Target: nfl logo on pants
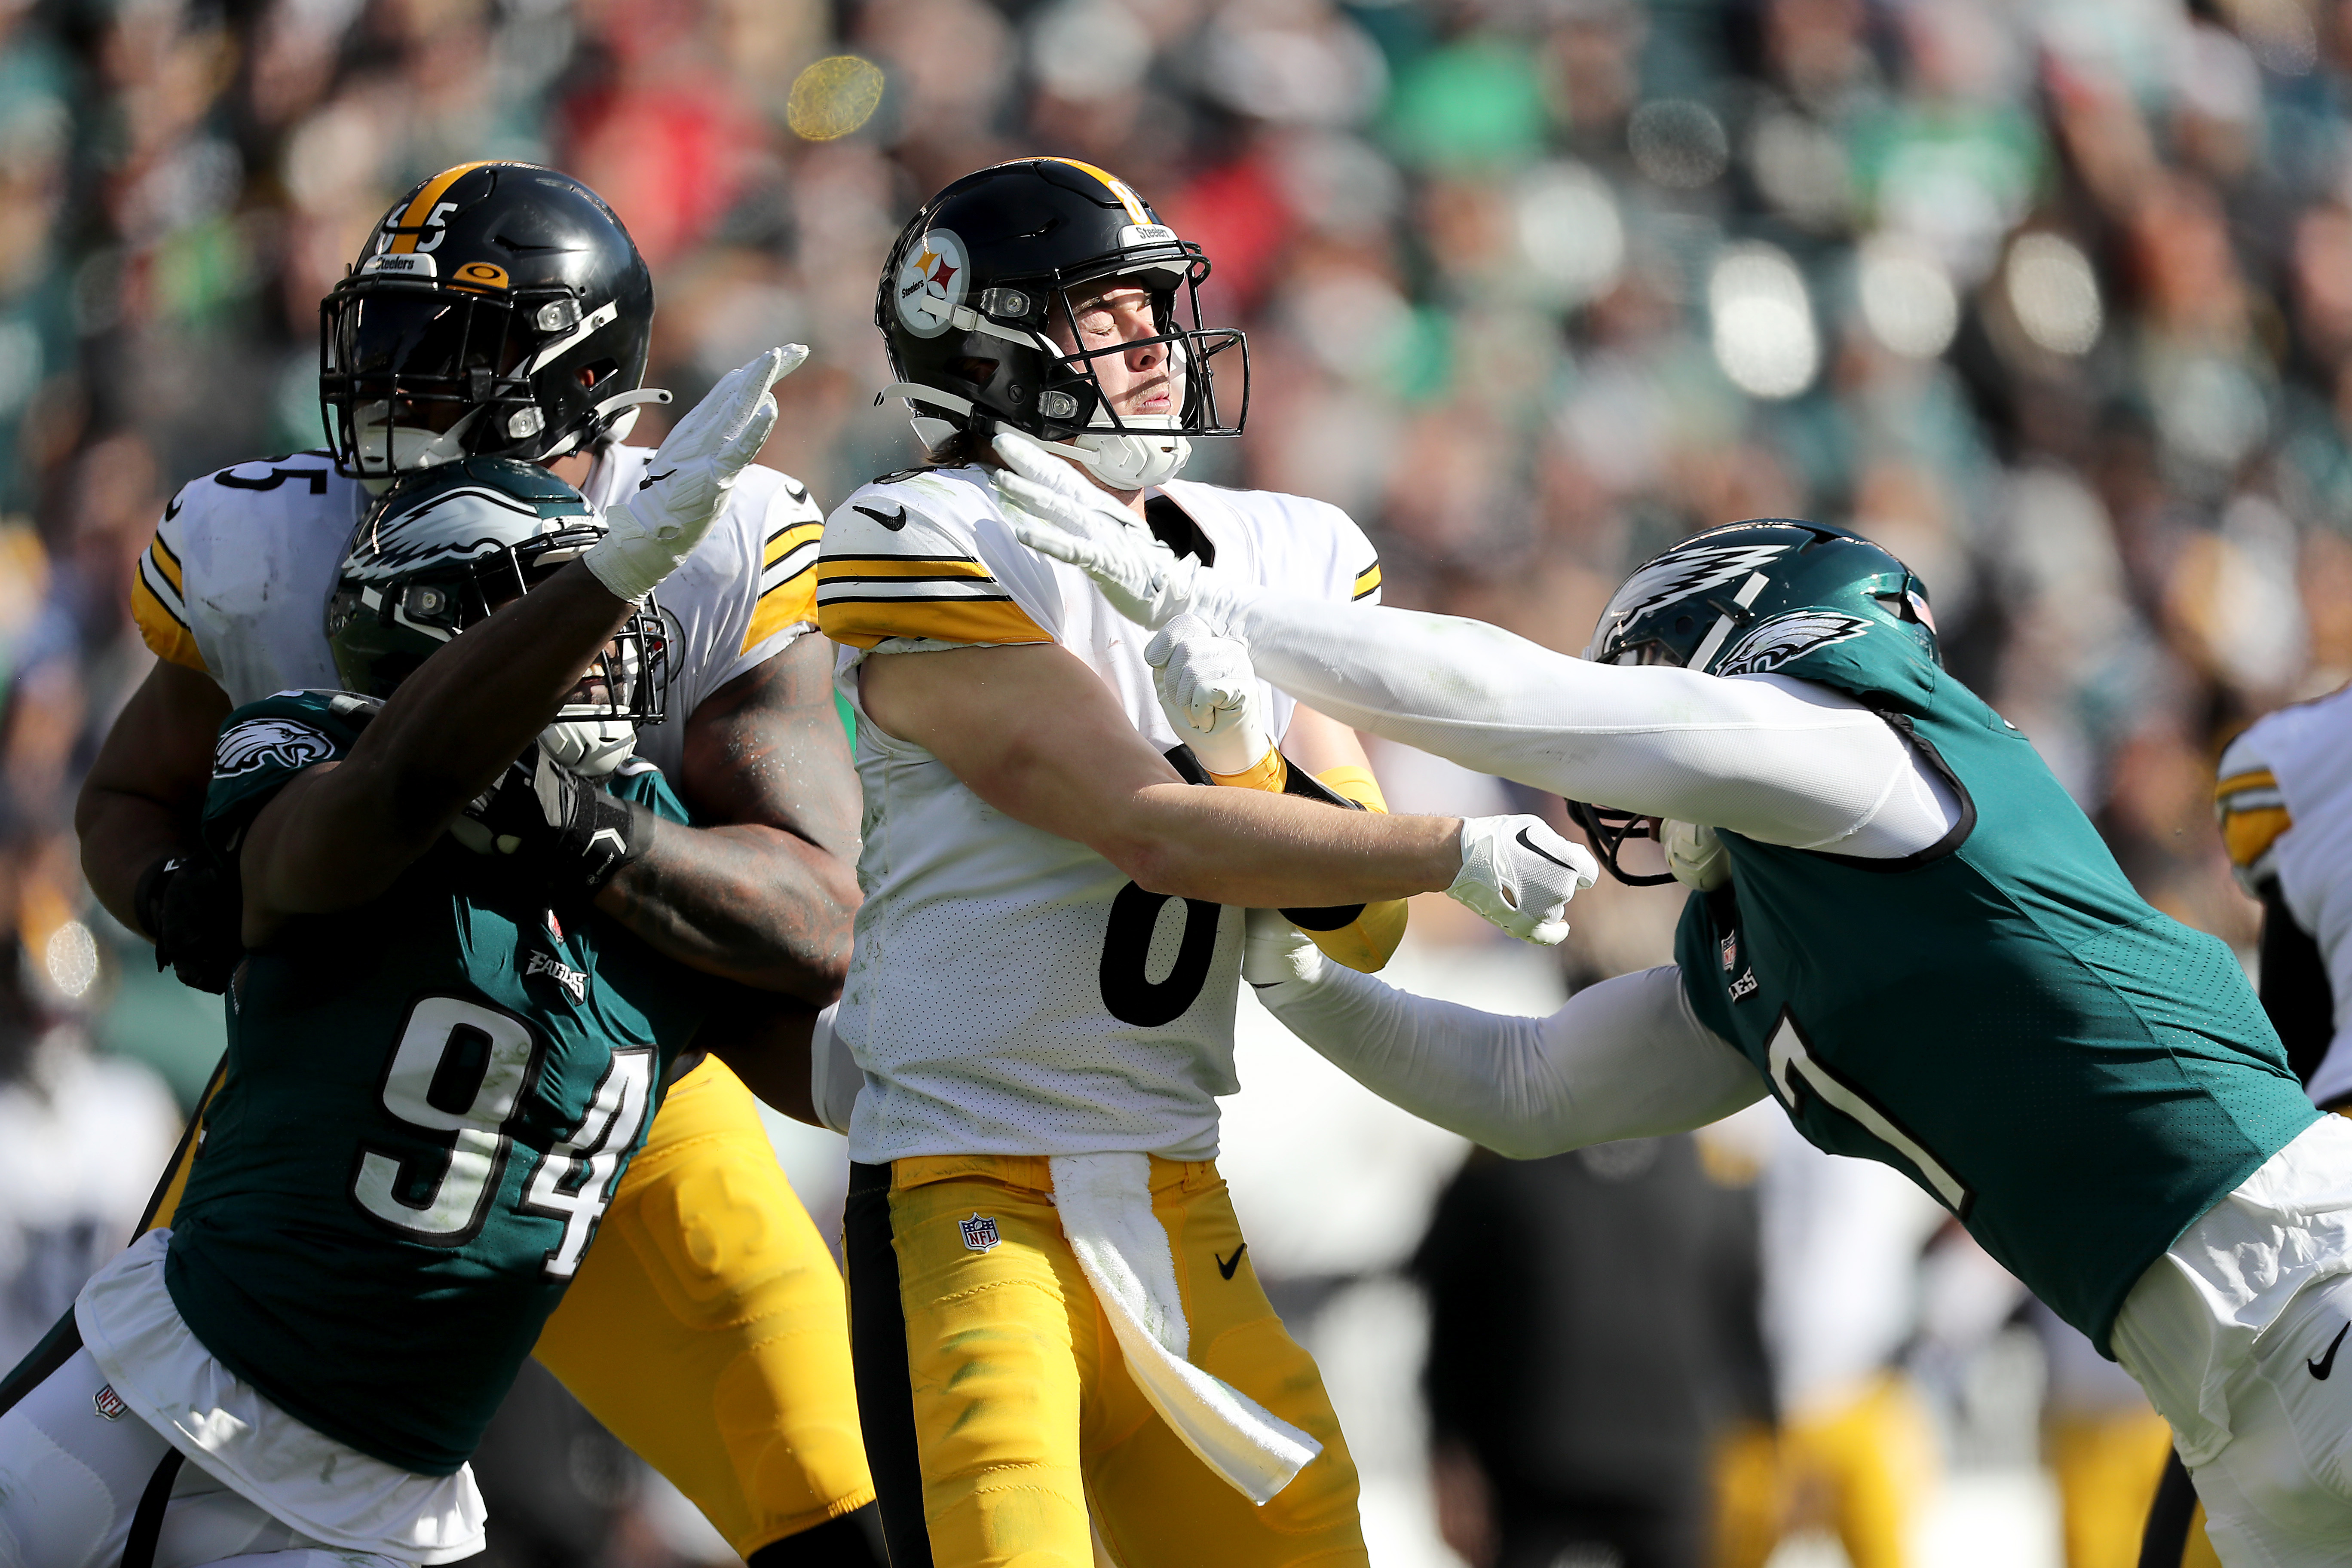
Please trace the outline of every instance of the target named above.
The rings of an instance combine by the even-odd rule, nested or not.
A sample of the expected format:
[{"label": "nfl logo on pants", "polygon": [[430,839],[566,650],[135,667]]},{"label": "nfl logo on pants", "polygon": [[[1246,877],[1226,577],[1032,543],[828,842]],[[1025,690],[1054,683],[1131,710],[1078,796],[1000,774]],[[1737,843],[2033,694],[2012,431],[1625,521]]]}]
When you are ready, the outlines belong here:
[{"label": "nfl logo on pants", "polygon": [[994,1216],[983,1216],[975,1212],[971,1216],[958,1223],[964,1245],[969,1249],[984,1252],[999,1246],[1001,1239]]}]

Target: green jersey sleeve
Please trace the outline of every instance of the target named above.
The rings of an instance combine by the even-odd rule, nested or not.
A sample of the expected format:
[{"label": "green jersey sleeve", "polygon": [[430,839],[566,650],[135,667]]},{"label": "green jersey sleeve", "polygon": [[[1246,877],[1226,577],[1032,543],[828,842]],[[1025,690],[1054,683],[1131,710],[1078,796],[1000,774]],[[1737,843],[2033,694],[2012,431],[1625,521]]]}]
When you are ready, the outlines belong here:
[{"label": "green jersey sleeve", "polygon": [[351,693],[322,691],[286,691],[236,709],[224,722],[216,740],[200,838],[206,851],[226,867],[234,868],[236,850],[253,819],[275,795],[304,769],[345,756],[381,705],[380,700]]}]

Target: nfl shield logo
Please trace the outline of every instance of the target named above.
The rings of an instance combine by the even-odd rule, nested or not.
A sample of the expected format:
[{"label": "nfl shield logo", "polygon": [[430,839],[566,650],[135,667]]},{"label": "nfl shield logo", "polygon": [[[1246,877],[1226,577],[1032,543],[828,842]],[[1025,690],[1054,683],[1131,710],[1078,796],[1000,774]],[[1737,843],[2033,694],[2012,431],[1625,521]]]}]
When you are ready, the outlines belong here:
[{"label": "nfl shield logo", "polygon": [[1722,937],[1719,948],[1722,968],[1727,974],[1734,972],[1738,966],[1738,945],[1737,932]]},{"label": "nfl shield logo", "polygon": [[96,1413],[108,1421],[119,1420],[128,1410],[127,1404],[116,1394],[110,1384],[97,1392],[94,1402]]},{"label": "nfl shield logo", "polygon": [[963,1242],[968,1249],[983,1252],[992,1249],[1000,1244],[1001,1238],[995,1218],[974,1213],[970,1218],[958,1222]]}]

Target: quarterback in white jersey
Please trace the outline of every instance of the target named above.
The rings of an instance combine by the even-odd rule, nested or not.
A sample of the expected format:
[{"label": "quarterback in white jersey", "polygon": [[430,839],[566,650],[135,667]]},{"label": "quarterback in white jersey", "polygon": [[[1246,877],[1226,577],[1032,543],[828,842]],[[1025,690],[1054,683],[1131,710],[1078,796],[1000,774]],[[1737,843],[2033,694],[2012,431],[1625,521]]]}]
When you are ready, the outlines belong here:
[{"label": "quarterback in white jersey", "polygon": [[[331,447],[226,468],[181,489],[139,565],[132,607],[159,662],[117,721],[86,783],[78,816],[92,889],[189,981],[219,990],[242,952],[184,850],[209,773],[213,732],[231,707],[284,689],[336,687],[325,625],[339,563],[377,485],[395,474],[476,455],[542,462],[606,514],[713,513],[708,533],[660,583],[662,722],[552,725],[540,742],[540,774],[478,810],[528,812],[478,840],[548,873],[551,912],[584,897],[673,959],[820,1008],[838,992],[854,904],[855,784],[831,689],[830,648],[810,634],[820,516],[803,486],[762,467],[719,482],[688,443],[690,415],[659,455],[621,444],[645,392],[652,282],[624,226],[593,192],[553,170],[492,161],[442,171],[395,203],[327,304],[320,383]],[[756,1568],[878,1562],[835,1265],[775,1162],[749,1089],[721,1064],[707,1060],[674,1083],[562,1309],[551,1319],[535,1352],[601,1421],[682,1489]],[[640,821],[593,782],[634,751],[667,773],[698,826]],[[788,1075],[753,1086],[780,1107],[806,1109],[806,1080]],[[199,1140],[192,1137],[150,1220],[166,1226]],[[404,601],[379,610],[426,627],[448,606]],[[771,353],[758,362],[771,376],[798,358]]]},{"label": "quarterback in white jersey", "polygon": [[1402,923],[1390,904],[1444,887],[1519,934],[1559,940],[1561,907],[1592,868],[1536,818],[1394,818],[1382,814],[1352,733],[1262,689],[1255,725],[1183,733],[1161,709],[1150,668],[1167,650],[1118,620],[1085,576],[1028,554],[1012,535],[990,433],[1085,470],[1126,526],[1167,550],[1339,605],[1377,595],[1374,552],[1345,516],[1318,502],[1178,481],[1189,436],[1233,431],[1218,416],[1208,362],[1235,339],[1176,321],[1207,263],[1111,174],[1069,159],[1031,159],[986,169],[950,184],[907,226],[883,270],[876,318],[936,467],[869,484],[828,517],[818,570],[819,625],[842,647],[842,690],[856,705],[866,813],[856,942],[835,1026],[864,1074],[849,1121],[854,1165],[845,1237],[867,1445],[893,1563],[1090,1568],[1098,1547],[1127,1568],[1363,1563],[1355,1474],[1316,1369],[1266,1303],[1216,1168],[1216,1096],[1234,1091],[1233,1025],[1245,907],[1279,907],[1350,963],[1378,968]]}]

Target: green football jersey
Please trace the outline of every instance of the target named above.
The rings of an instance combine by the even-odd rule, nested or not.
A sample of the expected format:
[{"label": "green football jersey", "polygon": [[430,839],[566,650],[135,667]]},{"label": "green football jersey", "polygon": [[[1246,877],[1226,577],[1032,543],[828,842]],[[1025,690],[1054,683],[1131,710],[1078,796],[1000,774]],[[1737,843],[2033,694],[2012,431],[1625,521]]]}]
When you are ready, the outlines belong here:
[{"label": "green football jersey", "polygon": [[[229,994],[227,1069],[170,1238],[165,1281],[184,1322],[215,1356],[295,1417],[352,1447],[419,1474],[449,1475],[465,1462],[568,1284],[658,1102],[667,1063],[698,1028],[708,984],[599,914],[551,910],[520,879],[445,837],[375,901],[337,914],[293,919],[268,949],[250,954]],[[203,827],[205,848],[230,867],[251,818],[299,770],[345,752],[373,707],[362,698],[287,692],[236,710],[222,729]],[[652,768],[616,776],[609,786],[679,822],[687,816]]]},{"label": "green football jersey", "polygon": [[2158,913],[2137,896],[2095,830],[2020,732],[1901,638],[1851,616],[1808,627],[1792,620],[1774,671],[1842,689],[1875,707],[1957,790],[1964,814],[1945,841],[1905,860],[1869,860],[1782,847],[1721,832],[1733,869],[1728,887],[1687,901],[1675,956],[1699,1018],[1753,1061],[1808,1141],[1832,1153],[1876,1159],[1907,1173],[1953,1212],[1987,1250],[2105,1353],[2115,1316],[2140,1275],[2189,1226],[2315,1120],[2256,997],[2228,946]]}]

